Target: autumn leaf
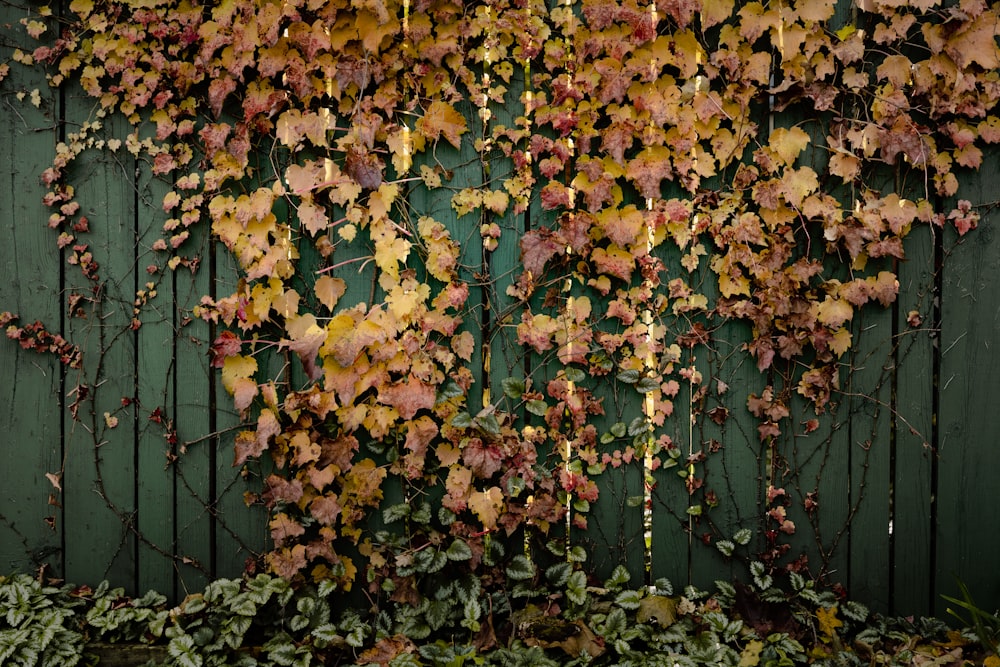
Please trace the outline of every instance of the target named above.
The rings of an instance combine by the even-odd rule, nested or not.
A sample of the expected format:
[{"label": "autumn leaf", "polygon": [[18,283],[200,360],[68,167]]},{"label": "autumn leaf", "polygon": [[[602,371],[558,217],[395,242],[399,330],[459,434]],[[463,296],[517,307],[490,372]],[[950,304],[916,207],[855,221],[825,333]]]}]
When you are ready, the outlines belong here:
[{"label": "autumn leaf", "polygon": [[491,530],[496,528],[498,519],[504,500],[504,495],[500,488],[494,486],[485,491],[476,491],[471,494],[468,499],[468,506],[470,510],[474,512],[479,519],[486,530]]},{"label": "autumn leaf", "polygon": [[340,298],[345,294],[347,286],[343,279],[334,277],[324,274],[317,279],[314,288],[316,295],[319,300],[329,311],[333,310]]},{"label": "autumn leaf", "polygon": [[268,524],[276,547],[281,547],[288,539],[297,537],[304,534],[305,530],[301,524],[296,521],[286,513],[282,512],[275,515]]},{"label": "autumn leaf", "polygon": [[257,362],[255,358],[250,356],[235,355],[226,357],[223,362],[222,369],[222,377],[224,386],[231,395],[235,390],[235,384],[238,379],[244,379],[252,377],[257,371]]},{"label": "autumn leaf", "polygon": [[837,628],[843,626],[843,622],[837,618],[837,606],[831,607],[820,607],[816,612],[816,616],[819,623],[820,632],[825,636],[830,637],[836,636],[837,632]]},{"label": "autumn leaf", "polygon": [[798,126],[789,128],[777,128],[772,132],[767,145],[781,161],[784,165],[792,165],[811,140],[810,136]]},{"label": "autumn leaf", "polygon": [[854,309],[851,304],[844,300],[827,296],[824,301],[814,306],[817,319],[823,324],[831,328],[839,328],[844,322],[853,318],[854,313]]},{"label": "autumn leaf", "polygon": [[466,118],[451,105],[442,101],[435,101],[429,105],[423,116],[416,123],[416,129],[429,139],[436,142],[442,136],[456,148],[460,147],[461,135],[467,131]]},{"label": "autumn leaf", "polygon": [[521,262],[527,272],[536,278],[541,275],[547,262],[553,257],[563,252],[564,246],[551,230],[543,228],[526,232],[520,239],[521,257]]},{"label": "autumn leaf", "polygon": [[411,420],[419,410],[432,408],[436,401],[436,393],[434,385],[415,378],[412,375],[401,381],[379,387],[378,394],[380,402],[393,407],[397,409],[401,418],[405,420]]}]

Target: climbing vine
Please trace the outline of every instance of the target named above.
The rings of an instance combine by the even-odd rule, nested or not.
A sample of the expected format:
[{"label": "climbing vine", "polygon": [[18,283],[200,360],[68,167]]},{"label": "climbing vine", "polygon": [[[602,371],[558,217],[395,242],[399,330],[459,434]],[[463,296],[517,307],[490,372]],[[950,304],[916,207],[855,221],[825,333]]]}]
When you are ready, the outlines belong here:
[{"label": "climbing vine", "polygon": [[[252,500],[268,507],[273,544],[266,567],[284,577],[365,585],[404,601],[415,595],[415,572],[439,571],[450,559],[478,568],[499,534],[546,538],[585,528],[602,472],[639,461],[647,472],[678,466],[695,515],[723,503],[698,471],[711,452],[684,450],[677,400],[723,426],[731,410],[708,406],[705,398],[742,390],[706,377],[704,365],[724,327],[743,322],[743,347],[763,380],[745,400],[763,452],[790,429],[793,402],[808,403],[807,434],[840,398],[847,353],[857,342],[851,324],[863,309],[890,306],[900,290],[895,267],[915,226],[966,233],[978,226],[978,210],[955,198],[962,170],[980,167],[985,146],[1000,142],[998,11],[981,0],[861,3],[705,0],[454,1],[450,0],[227,0],[223,2],[72,0],[65,15],[43,7],[24,14],[23,28],[43,44],[10,60],[45,67],[53,87],[76,83],[96,102],[91,120],[67,135],[42,178],[58,245],[95,290],[69,299],[96,298],[101,268],[87,250],[88,227],[73,186],[74,160],[90,149],[129,154],[170,185],[160,204],[168,217],[147,270],[152,279],[172,270],[206,271],[210,262],[189,239],[202,227],[237,260],[240,275],[231,292],[205,296],[190,315],[218,326],[210,356],[246,425],[235,437],[235,466],[266,458],[274,465]],[[778,480],[769,480],[759,522],[771,534],[769,568],[781,568],[780,535],[795,533]],[[74,364],[70,343],[26,327],[7,333],[23,343],[52,347]],[[106,118],[123,116],[132,128],[123,139],[105,137]],[[134,326],[140,328],[148,289],[137,295]],[[812,491],[803,498],[810,517],[820,502]]]}]

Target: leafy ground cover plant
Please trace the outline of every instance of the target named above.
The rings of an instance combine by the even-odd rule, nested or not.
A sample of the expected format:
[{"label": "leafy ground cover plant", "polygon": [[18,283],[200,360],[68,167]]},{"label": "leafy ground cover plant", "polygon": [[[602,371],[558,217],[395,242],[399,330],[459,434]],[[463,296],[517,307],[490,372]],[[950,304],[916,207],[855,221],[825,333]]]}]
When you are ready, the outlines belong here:
[{"label": "leafy ground cover plant", "polygon": [[577,563],[558,563],[542,569],[520,555],[506,567],[516,585],[508,592],[481,597],[477,583],[459,582],[415,606],[394,601],[370,609],[335,613],[337,598],[345,593],[332,581],[296,590],[285,580],[266,574],[240,580],[217,580],[172,608],[157,592],[135,599],[123,597],[121,589],[46,585],[24,574],[0,578],[0,662],[21,667],[94,664],[87,644],[94,642],[155,644],[167,648],[164,667],[345,665],[401,667],[486,665],[521,667],[592,665],[690,667],[709,664],[742,667],[793,665],[999,665],[992,647],[977,642],[973,630],[953,630],[940,620],[887,618],[871,614],[864,606],[815,589],[812,583],[794,575],[785,590],[755,576],[753,585],[717,582],[714,593],[689,587],[677,591],[666,579],[638,589],[629,587],[628,573],[620,567],[604,582],[589,581]]}]

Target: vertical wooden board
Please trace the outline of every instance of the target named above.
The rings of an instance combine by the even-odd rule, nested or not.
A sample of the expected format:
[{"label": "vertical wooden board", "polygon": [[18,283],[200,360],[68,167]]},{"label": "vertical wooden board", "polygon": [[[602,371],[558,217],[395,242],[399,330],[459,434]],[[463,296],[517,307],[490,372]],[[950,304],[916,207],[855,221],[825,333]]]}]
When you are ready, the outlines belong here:
[{"label": "vertical wooden board", "polygon": [[[107,579],[133,593],[136,586],[136,449],[137,423],[135,402],[123,407],[123,400],[136,396],[136,334],[131,330],[133,301],[135,297],[136,196],[133,161],[124,153],[113,159],[97,153],[84,153],[70,168],[82,214],[90,220],[90,232],[78,234],[77,243],[85,244],[99,266],[97,284],[85,277],[80,266],[66,266],[66,299],[78,294],[84,298],[84,317],[71,317],[67,329],[71,338],[80,344],[84,357],[83,371],[69,374],[66,381],[67,401],[78,403],[77,419],[65,414],[66,462],[64,505],[67,580],[90,583]],[[73,88],[67,95],[66,127],[69,132],[77,131],[83,123],[91,121],[92,102]],[[121,118],[104,118],[104,131],[111,136],[124,136],[129,129]]]},{"label": "vertical wooden board", "polygon": [[875,611],[886,614],[889,609],[889,582],[891,578],[890,539],[891,429],[893,424],[891,409],[892,348],[894,327],[892,311],[873,303],[855,316],[849,384],[850,437],[851,508],[857,507],[850,524],[850,551],[848,592],[854,599],[863,600]]},{"label": "vertical wooden board", "polygon": [[[899,264],[900,291],[898,300],[895,398],[895,437],[892,500],[892,530],[890,543],[892,568],[890,613],[894,615],[927,615],[933,613],[931,553],[932,535],[931,512],[934,492],[932,486],[934,379],[935,334],[934,330],[935,246],[936,233],[926,225],[909,232],[906,248],[906,261]],[[919,320],[911,320],[909,313],[918,313]]]},{"label": "vertical wooden board", "polygon": [[147,165],[140,165],[137,172],[135,273],[131,276],[137,304],[145,300],[135,316],[139,323],[136,333],[137,348],[136,383],[138,445],[136,450],[138,557],[137,568],[139,593],[154,589],[175,599],[174,535],[177,519],[176,512],[175,466],[170,460],[177,453],[166,436],[175,417],[174,410],[175,381],[174,372],[174,304],[173,281],[170,273],[149,274],[144,270],[153,260],[151,248],[157,239],[163,238],[164,215],[160,204],[169,187],[153,177]]},{"label": "vertical wooden board", "polygon": [[[996,576],[996,554],[1000,548],[1000,514],[996,510],[996,471],[1000,465],[1000,451],[994,444],[998,426],[998,383],[1000,364],[996,334],[1000,327],[1000,293],[996,277],[1000,271],[1000,246],[995,227],[997,215],[988,208],[978,228],[956,243],[952,229],[945,232],[946,255],[944,260],[941,299],[941,321],[938,429],[939,433],[935,509],[936,523],[935,584],[937,593],[958,596],[957,580],[965,582],[979,607],[991,610],[1000,606],[1000,580]],[[975,204],[995,201],[996,170],[985,168],[979,175],[970,177],[958,193]],[[942,615],[946,604],[938,597],[936,611]],[[984,165],[993,164],[988,157]]]},{"label": "vertical wooden board", "polygon": [[[241,576],[246,568],[271,546],[267,513],[260,505],[247,506],[244,493],[261,493],[265,467],[261,462],[249,461],[241,467],[234,467],[235,453],[234,444],[237,433],[247,427],[234,409],[233,400],[222,384],[220,372],[215,371],[212,376],[213,382],[210,388],[212,429],[213,436],[209,442],[214,451],[214,493],[211,497],[215,533],[213,577],[233,578]],[[214,298],[222,298],[235,292],[238,273],[235,259],[221,243],[213,241],[209,245],[211,289]],[[218,336],[222,328],[216,327],[209,337]]]},{"label": "vertical wooden board", "polygon": [[214,370],[209,366],[210,326],[191,312],[202,297],[211,293],[209,258],[211,245],[206,223],[193,231],[192,236],[181,249],[184,255],[200,259],[197,269],[179,268],[170,277],[173,283],[175,340],[173,416],[178,445],[175,479],[175,560],[178,587],[176,593],[178,597],[201,590],[215,576],[214,547],[216,535],[213,512],[215,500],[213,478],[217,456],[212,416],[214,409],[212,387]]},{"label": "vertical wooden board", "polygon": [[[715,334],[709,344],[710,349],[700,348],[698,365],[704,376],[705,398],[700,407],[693,433],[696,449],[704,452],[708,459],[696,467],[704,470],[705,490],[716,493],[718,504],[714,509],[705,504],[699,522],[704,526],[695,532],[691,556],[692,583],[702,589],[710,589],[715,579],[746,581],[749,576],[743,563],[747,555],[755,556],[761,545],[760,518],[766,493],[765,444],[761,443],[756,420],[747,410],[747,398],[750,393],[761,394],[767,377],[758,371],[755,361],[741,346],[750,339],[751,333],[746,323],[728,320]],[[725,559],[716,545],[721,540],[731,541],[736,533],[744,528],[754,532],[747,546],[736,545],[737,559]],[[698,543],[703,535],[711,536],[711,544]]]},{"label": "vertical wooden board", "polygon": [[[38,177],[51,163],[57,138],[56,129],[60,112],[58,96],[50,91],[38,68],[27,68],[11,63],[10,73],[0,85],[3,124],[0,128],[0,225],[0,265],[5,279],[0,282],[0,311],[19,315],[18,327],[41,321],[49,332],[60,333],[61,322],[59,253],[56,244],[57,234],[45,224],[52,210],[42,205],[43,190]],[[0,389],[0,428],[7,435],[0,444],[7,474],[0,498],[0,570],[30,572],[47,562],[57,577],[62,575],[61,533],[63,525],[56,506],[47,504],[51,492],[59,503],[63,500],[44,475],[59,473],[62,465],[61,430],[61,380],[63,368],[56,356],[23,349],[15,342],[0,338],[0,364],[6,371],[7,380]],[[24,12],[5,2],[0,5],[0,62],[9,60],[12,42],[27,38],[14,27]],[[30,95],[18,102],[16,94],[39,89],[44,96],[38,109],[30,103]],[[48,516],[55,519],[51,528],[44,522]]]}]

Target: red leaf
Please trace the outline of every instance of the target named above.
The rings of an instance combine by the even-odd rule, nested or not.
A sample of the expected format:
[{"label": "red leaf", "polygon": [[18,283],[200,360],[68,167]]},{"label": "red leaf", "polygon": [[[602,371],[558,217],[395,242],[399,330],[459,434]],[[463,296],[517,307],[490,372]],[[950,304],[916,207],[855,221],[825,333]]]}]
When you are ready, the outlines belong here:
[{"label": "red leaf", "polygon": [[546,228],[528,231],[520,240],[522,266],[533,276],[537,277],[541,275],[547,262],[556,255],[562,253],[564,246],[551,230]]}]

